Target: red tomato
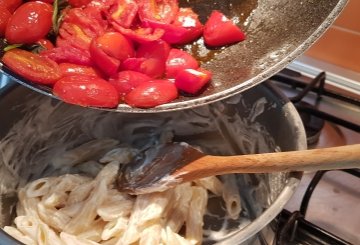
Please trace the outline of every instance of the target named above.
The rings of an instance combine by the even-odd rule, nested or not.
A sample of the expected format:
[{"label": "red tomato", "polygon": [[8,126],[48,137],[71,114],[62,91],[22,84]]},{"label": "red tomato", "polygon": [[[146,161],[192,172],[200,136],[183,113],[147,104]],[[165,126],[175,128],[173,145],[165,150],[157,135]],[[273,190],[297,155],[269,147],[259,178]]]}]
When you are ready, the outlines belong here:
[{"label": "red tomato", "polygon": [[245,39],[245,35],[239,27],[238,27],[229,19],[220,12],[218,11],[213,11],[205,25],[203,36],[204,36],[204,40],[206,45],[214,47],[227,45],[242,41]]},{"label": "red tomato", "polygon": [[211,72],[201,68],[197,70],[191,69],[186,69],[179,72],[175,80],[175,84],[177,88],[183,91],[191,94],[195,94],[197,93],[210,81],[212,76]]},{"label": "red tomato", "polygon": [[138,0],[139,10],[139,16],[141,20],[146,19],[148,19],[158,21],[164,23],[171,23],[174,19],[179,9],[178,3],[177,0]]},{"label": "red tomato", "polygon": [[119,32],[127,37],[132,40],[139,43],[151,42],[152,41],[158,40],[163,36],[164,32],[164,30],[159,28],[146,28],[130,29],[124,28],[116,23],[113,22],[112,24],[115,30]]},{"label": "red tomato", "polygon": [[100,76],[99,72],[94,69],[93,67],[80,65],[69,63],[60,63],[59,66],[63,77],[67,76],[82,75],[98,77],[100,77]]},{"label": "red tomato", "polygon": [[107,54],[96,41],[96,39],[94,39],[90,47],[90,52],[92,60],[95,64],[105,75],[110,76],[115,75],[120,67],[121,61]]},{"label": "red tomato", "polygon": [[35,83],[51,85],[61,78],[61,73],[59,67],[55,62],[51,60],[36,54],[23,50],[17,49],[13,49],[6,52],[2,59],[2,60],[11,70],[25,78]]},{"label": "red tomato", "polygon": [[40,2],[27,2],[20,6],[14,13],[8,21],[5,36],[8,42],[12,44],[31,44],[46,36],[50,30],[52,25],[52,17],[53,9],[52,5],[46,3]]},{"label": "red tomato", "polygon": [[31,0],[34,1],[39,1],[51,4],[55,1],[53,0]]},{"label": "red tomato", "polygon": [[68,103],[73,104],[84,106],[90,106],[108,108],[113,108],[117,106],[119,102],[119,97],[117,92],[115,88],[109,83],[103,79],[91,76],[77,75],[65,77],[56,82],[53,89],[53,93],[57,96],[64,101]]},{"label": "red tomato", "polygon": [[88,7],[84,8],[74,8],[67,10],[63,21],[59,31],[59,34],[56,41],[56,48],[48,51],[45,51],[41,54],[52,59],[59,63],[72,63],[89,66],[93,65],[93,61],[91,59],[90,50],[90,46],[92,39],[104,34],[107,26],[106,21],[103,20],[100,12],[94,7]]},{"label": "red tomato", "polygon": [[22,4],[22,0],[0,0],[0,6],[2,6],[8,9],[10,13],[12,13]]},{"label": "red tomato", "polygon": [[162,39],[171,44],[179,45],[189,43],[199,38],[203,32],[204,27],[200,22],[197,14],[193,12],[191,8],[180,8],[180,10],[176,16],[174,22],[170,24],[162,23],[157,21],[146,19],[143,20],[143,25],[146,27],[155,28],[159,28],[164,30],[164,34],[162,37]]},{"label": "red tomato", "polygon": [[125,63],[124,66],[130,70],[134,70],[148,75],[153,78],[162,77],[165,71],[165,63],[170,51],[170,47],[169,44],[162,40],[159,40],[151,42],[145,43],[139,45],[136,56],[138,58],[134,64],[134,59],[130,64],[135,66],[126,66],[130,63]]},{"label": "red tomato", "polygon": [[46,50],[50,50],[54,48],[54,45],[47,39],[39,39],[41,40],[37,41],[37,45],[38,44],[44,48]]},{"label": "red tomato", "polygon": [[169,54],[171,48],[169,44],[166,42],[162,40],[156,40],[156,41],[144,43],[139,45],[139,46],[136,53],[136,57],[149,58],[153,58],[161,60],[165,63],[166,60]]},{"label": "red tomato", "polygon": [[67,0],[69,4],[73,7],[81,7],[85,6],[92,1],[90,0]]},{"label": "red tomato", "polygon": [[3,37],[4,37],[7,23],[11,16],[11,14],[8,9],[7,10],[4,6],[0,5],[0,38]]},{"label": "red tomato", "polygon": [[136,1],[132,0],[118,0],[117,3],[110,8],[110,19],[125,28],[130,28],[134,21],[136,16],[137,16],[138,8]]},{"label": "red tomato", "polygon": [[168,58],[166,62],[166,76],[169,78],[175,78],[177,74],[181,71],[185,69],[196,69],[199,67],[199,63],[196,59],[186,52],[178,49],[171,49]]},{"label": "red tomato", "polygon": [[108,55],[121,61],[131,57],[134,57],[135,53],[133,45],[131,41],[130,41],[125,37],[121,34],[116,32],[108,32],[101,36],[96,39],[97,46],[103,50]]},{"label": "red tomato", "polygon": [[64,46],[56,47],[52,49],[48,50],[45,50],[41,52],[41,56],[46,57],[57,62],[58,63],[72,63],[81,65],[92,66],[93,62],[91,58],[89,50],[84,50],[74,47],[70,45],[66,45]]},{"label": "red tomato", "polygon": [[138,86],[125,96],[125,102],[129,105],[134,107],[145,108],[149,108],[153,107],[170,102],[174,100],[178,97],[178,93],[177,89],[173,83],[168,80],[154,80],[154,81],[143,83]]},{"label": "red tomato", "polygon": [[129,58],[124,61],[121,65],[121,70],[129,70],[139,72],[147,75],[151,77],[152,78],[157,78],[162,77],[163,74],[165,69],[165,62],[161,60],[153,58],[148,58],[150,59],[144,58]]},{"label": "red tomato", "polygon": [[109,81],[117,90],[120,96],[124,96],[125,95],[141,84],[147,82],[148,82],[152,79],[150,77],[144,74],[134,71],[121,71],[114,77],[109,80]]},{"label": "red tomato", "polygon": [[84,9],[78,8],[74,8],[67,11],[59,31],[59,35],[56,42],[57,46],[72,46],[78,49],[83,50],[88,50],[91,42],[93,38],[103,35],[105,32],[106,24],[102,18],[100,13],[93,7],[88,7]]}]

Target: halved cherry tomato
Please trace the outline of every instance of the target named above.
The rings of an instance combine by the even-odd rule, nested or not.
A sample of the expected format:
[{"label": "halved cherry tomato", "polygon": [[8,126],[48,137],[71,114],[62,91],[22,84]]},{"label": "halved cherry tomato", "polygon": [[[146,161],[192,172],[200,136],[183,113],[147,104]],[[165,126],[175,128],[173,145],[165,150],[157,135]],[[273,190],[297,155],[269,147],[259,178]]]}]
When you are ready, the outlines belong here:
[{"label": "halved cherry tomato", "polygon": [[60,63],[59,65],[61,73],[63,77],[67,76],[82,75],[98,77],[100,77],[100,73],[92,67],[88,66],[79,65],[70,63]]},{"label": "halved cherry tomato", "polygon": [[117,2],[119,0],[91,0],[89,4],[87,4],[87,7],[95,7],[98,11],[99,12],[104,16],[108,16],[109,14],[109,9],[113,7]]},{"label": "halved cherry tomato", "polygon": [[42,52],[42,55],[52,59],[59,63],[71,63],[90,66],[93,64],[90,53],[90,46],[92,39],[104,34],[107,26],[106,22],[102,19],[101,14],[95,7],[87,7],[85,8],[74,8],[67,10],[58,35],[56,42],[57,47],[51,50]]},{"label": "halved cherry tomato", "polygon": [[218,11],[213,11],[205,25],[203,36],[204,36],[204,40],[206,45],[213,47],[222,46],[231,44],[245,40],[245,35],[238,26],[237,26],[229,19],[225,15]]},{"label": "halved cherry tomato", "polygon": [[148,19],[143,19],[143,25],[146,27],[155,28],[159,28],[164,30],[164,34],[161,38],[170,44],[174,44],[179,45],[189,43],[199,38],[203,32],[204,27],[198,19],[198,15],[193,12],[190,8],[181,8],[176,16],[176,17],[174,22],[170,24],[162,23],[161,22]]},{"label": "halved cherry tomato", "polygon": [[157,28],[144,28],[130,29],[124,28],[116,23],[113,22],[112,24],[115,30],[119,32],[134,41],[140,43],[150,42],[153,41],[158,40],[163,36],[165,31],[163,29]]},{"label": "halved cherry tomato", "polygon": [[0,0],[0,6],[2,6],[8,9],[9,12],[12,13],[22,4],[22,0]]},{"label": "halved cherry tomato", "polygon": [[77,75],[65,77],[56,82],[53,89],[53,93],[65,102],[78,105],[85,106],[89,106],[109,108],[113,108],[117,106],[119,102],[119,97],[117,92],[115,88],[109,83],[103,79],[91,76]]},{"label": "halved cherry tomato", "polygon": [[121,61],[107,54],[96,41],[96,39],[94,39],[90,47],[90,52],[92,60],[95,64],[105,75],[110,76],[115,75],[120,67]]},{"label": "halved cherry tomato", "polygon": [[148,19],[162,22],[163,23],[170,23],[174,20],[175,16],[177,13],[179,8],[177,0],[138,0],[139,8],[139,16],[141,20],[146,19]]},{"label": "halved cherry tomato", "polygon": [[175,80],[175,84],[177,88],[183,91],[191,94],[195,94],[199,92],[211,79],[212,75],[211,72],[201,68],[197,70],[193,69],[186,69],[179,72]]},{"label": "halved cherry tomato", "polygon": [[8,9],[1,5],[0,6],[0,37],[4,37],[7,23],[11,16],[11,14]]},{"label": "halved cherry tomato", "polygon": [[178,92],[176,86],[171,81],[167,80],[155,80],[146,83],[142,83],[125,96],[125,102],[129,105],[134,107],[145,108],[149,108],[164,104],[172,101],[178,97]]},{"label": "halved cherry tomato", "polygon": [[35,83],[50,85],[54,83],[61,78],[61,73],[58,65],[53,61],[49,59],[33,53],[24,50],[18,49],[13,49],[6,52],[2,59],[3,62],[13,71],[23,77]]},{"label": "halved cherry tomato", "polygon": [[163,74],[165,69],[165,62],[161,60],[153,58],[129,58],[124,61],[121,65],[121,70],[129,70],[139,72],[147,75],[151,77],[152,78],[157,78],[162,77]]},{"label": "halved cherry tomato", "polygon": [[122,67],[125,70],[131,70],[143,73],[153,78],[157,78],[162,77],[165,71],[165,63],[170,51],[170,47],[169,44],[162,40],[156,40],[156,41],[140,44],[137,51],[136,55],[137,59],[130,59],[125,61]]},{"label": "halved cherry tomato", "polygon": [[38,2],[29,2],[25,3],[18,8],[11,17],[8,22],[7,25],[5,36],[8,42],[12,44],[31,44],[46,36],[50,30],[52,25],[52,17],[53,9],[52,5],[45,3],[37,1]]},{"label": "halved cherry tomato", "polygon": [[131,91],[136,87],[143,83],[148,82],[152,79],[151,78],[145,74],[134,71],[122,71],[112,78],[110,78],[109,82],[116,88],[118,92],[121,97],[125,95]]},{"label": "halved cherry tomato", "polygon": [[103,35],[97,38],[96,37],[95,43],[96,42],[98,47],[102,49],[106,54],[119,60],[122,61],[128,58],[133,57],[135,56],[135,52],[134,48],[133,43],[126,38],[126,37],[119,33],[115,32],[108,32]]},{"label": "halved cherry tomato", "polygon": [[166,60],[169,54],[171,48],[169,44],[166,42],[162,40],[158,40],[154,41],[141,44],[139,46],[136,53],[136,57],[149,58],[153,58],[161,60],[165,63]]},{"label": "halved cherry tomato", "polygon": [[200,66],[199,65],[198,61],[192,56],[188,53],[182,50],[176,49],[171,49],[168,58],[166,62],[166,74],[167,78],[175,78],[179,72],[185,69],[196,69]]},{"label": "halved cherry tomato", "polygon": [[82,7],[87,5],[87,4],[91,2],[91,0],[68,0],[68,3],[73,7]]},{"label": "halved cherry tomato", "polygon": [[93,38],[103,35],[105,32],[106,24],[102,18],[100,13],[93,7],[88,7],[84,9],[78,8],[74,8],[67,11],[59,31],[59,35],[56,42],[57,46],[72,46],[77,48],[81,50],[88,50],[91,42]]},{"label": "halved cherry tomato", "polygon": [[135,0],[118,0],[116,4],[113,5],[110,9],[110,16],[109,14],[110,19],[125,28],[130,28],[134,21],[138,11],[138,6]]},{"label": "halved cherry tomato", "polygon": [[60,47],[65,46],[72,46],[79,49],[84,50],[89,49],[91,41],[92,41],[93,37],[86,34],[81,27],[75,24],[67,22],[64,22],[61,27],[59,31],[59,35],[57,38],[56,42],[56,46]]},{"label": "halved cherry tomato", "polygon": [[73,24],[77,26],[81,29],[83,33],[89,37],[93,38],[104,34],[107,27],[107,21],[103,17],[101,12],[94,6],[88,6],[85,8],[74,8],[67,10],[64,18],[63,23],[69,23]]},{"label": "halved cherry tomato", "polygon": [[63,45],[65,46],[56,47],[52,49],[48,50],[45,50],[41,52],[41,56],[46,57],[57,62],[58,63],[72,63],[81,65],[92,66],[93,64],[89,50],[84,50],[74,47],[70,45]]}]

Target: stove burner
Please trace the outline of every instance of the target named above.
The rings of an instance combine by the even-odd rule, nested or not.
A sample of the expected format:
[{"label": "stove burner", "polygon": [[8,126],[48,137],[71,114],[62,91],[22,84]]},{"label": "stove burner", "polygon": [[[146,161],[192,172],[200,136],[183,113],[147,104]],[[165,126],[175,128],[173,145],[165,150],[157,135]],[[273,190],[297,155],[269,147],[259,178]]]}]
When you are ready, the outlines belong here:
[{"label": "stove burner", "polygon": [[[353,106],[360,106],[360,100],[346,95],[330,89],[326,84],[326,76],[325,72],[321,72],[313,79],[307,77],[297,72],[287,69],[285,69],[271,78],[270,81],[277,83],[288,93],[289,100],[294,104],[300,115],[306,131],[308,145],[312,145],[316,143],[326,122],[334,125],[343,127],[354,132],[360,132],[360,126],[358,122],[351,120],[347,117],[342,117],[340,112],[338,115],[330,110],[320,110],[320,104],[322,104],[323,98],[345,104]],[[329,244],[340,245],[350,245],[351,243],[337,236],[306,220],[305,218],[309,202],[315,188],[323,177],[328,171],[318,171],[314,176],[304,194],[299,210],[292,213],[284,209],[277,219],[277,230],[273,245],[292,244],[296,245],[313,244],[325,245]],[[360,169],[349,169],[347,170],[339,170],[360,178]],[[304,100],[313,101],[313,103],[304,102]]]},{"label": "stove burner", "polygon": [[309,244],[314,244],[325,245],[329,244],[336,245],[352,245],[349,242],[331,233],[312,223],[307,221],[305,218],[308,208],[310,200],[315,189],[318,185],[322,178],[327,172],[334,171],[342,171],[355,177],[360,178],[360,169],[348,169],[346,170],[340,170],[320,171],[316,172],[315,176],[310,183],[305,193],[300,206],[300,210],[292,213],[285,209],[281,213],[278,218],[278,231],[275,238],[274,244],[278,245],[289,244],[298,245]]}]

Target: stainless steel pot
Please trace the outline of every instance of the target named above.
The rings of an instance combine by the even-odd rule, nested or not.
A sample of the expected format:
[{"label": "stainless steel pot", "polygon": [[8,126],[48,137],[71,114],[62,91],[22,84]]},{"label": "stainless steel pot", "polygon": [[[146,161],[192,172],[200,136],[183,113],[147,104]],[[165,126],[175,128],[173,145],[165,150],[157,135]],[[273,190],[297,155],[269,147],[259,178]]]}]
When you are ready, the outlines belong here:
[{"label": "stainless steel pot", "polygon": [[[299,150],[307,148],[302,123],[293,105],[267,82],[224,101],[190,110],[155,114],[124,114],[84,109],[80,107],[67,105],[31,91],[24,87],[12,84],[1,90],[0,97],[0,115],[1,119],[0,136],[0,226],[9,225],[14,215],[14,207],[16,203],[16,188],[31,180],[56,173],[50,160],[66,150],[93,139],[112,138],[139,148],[149,145],[168,135],[174,135],[174,140],[183,141],[199,146],[207,153],[220,154],[248,153]],[[215,236],[207,237],[205,244],[254,244],[261,234],[272,232],[271,226],[267,226],[283,208],[294,192],[301,178],[301,173],[278,173],[274,174],[245,174],[237,176],[243,209],[239,219],[226,227],[225,237],[219,239]],[[218,225],[223,223],[222,217],[215,221],[205,216],[205,227],[217,230],[224,227]],[[0,230],[0,244],[20,244],[4,233]],[[214,204],[210,200],[209,207]]]}]

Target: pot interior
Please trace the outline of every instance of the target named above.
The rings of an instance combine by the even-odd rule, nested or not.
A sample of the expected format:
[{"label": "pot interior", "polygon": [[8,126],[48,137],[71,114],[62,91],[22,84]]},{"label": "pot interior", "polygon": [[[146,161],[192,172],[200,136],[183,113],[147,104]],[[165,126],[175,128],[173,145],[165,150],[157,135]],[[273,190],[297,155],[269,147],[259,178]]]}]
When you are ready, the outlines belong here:
[{"label": "pot interior", "polygon": [[[93,110],[65,104],[35,93],[23,87],[14,85],[2,92],[0,103],[0,113],[3,120],[0,130],[0,226],[10,225],[14,216],[17,188],[41,177],[57,175],[65,173],[82,173],[79,169],[60,168],[53,162],[67,151],[92,140],[112,139],[117,141],[116,145],[121,144],[143,149],[157,143],[169,140],[184,142],[200,147],[205,153],[219,155],[245,154],[305,149],[304,131],[298,115],[291,104],[284,98],[269,84],[265,83],[252,89],[223,101],[189,110],[154,114],[124,114]],[[276,173],[272,174],[236,174],[243,209],[238,220],[228,221],[224,216],[222,203],[210,197],[208,208],[209,215],[205,216],[206,244],[212,244],[225,234],[231,235],[244,229],[272,205],[278,205],[277,200],[292,175],[291,173]]]}]

